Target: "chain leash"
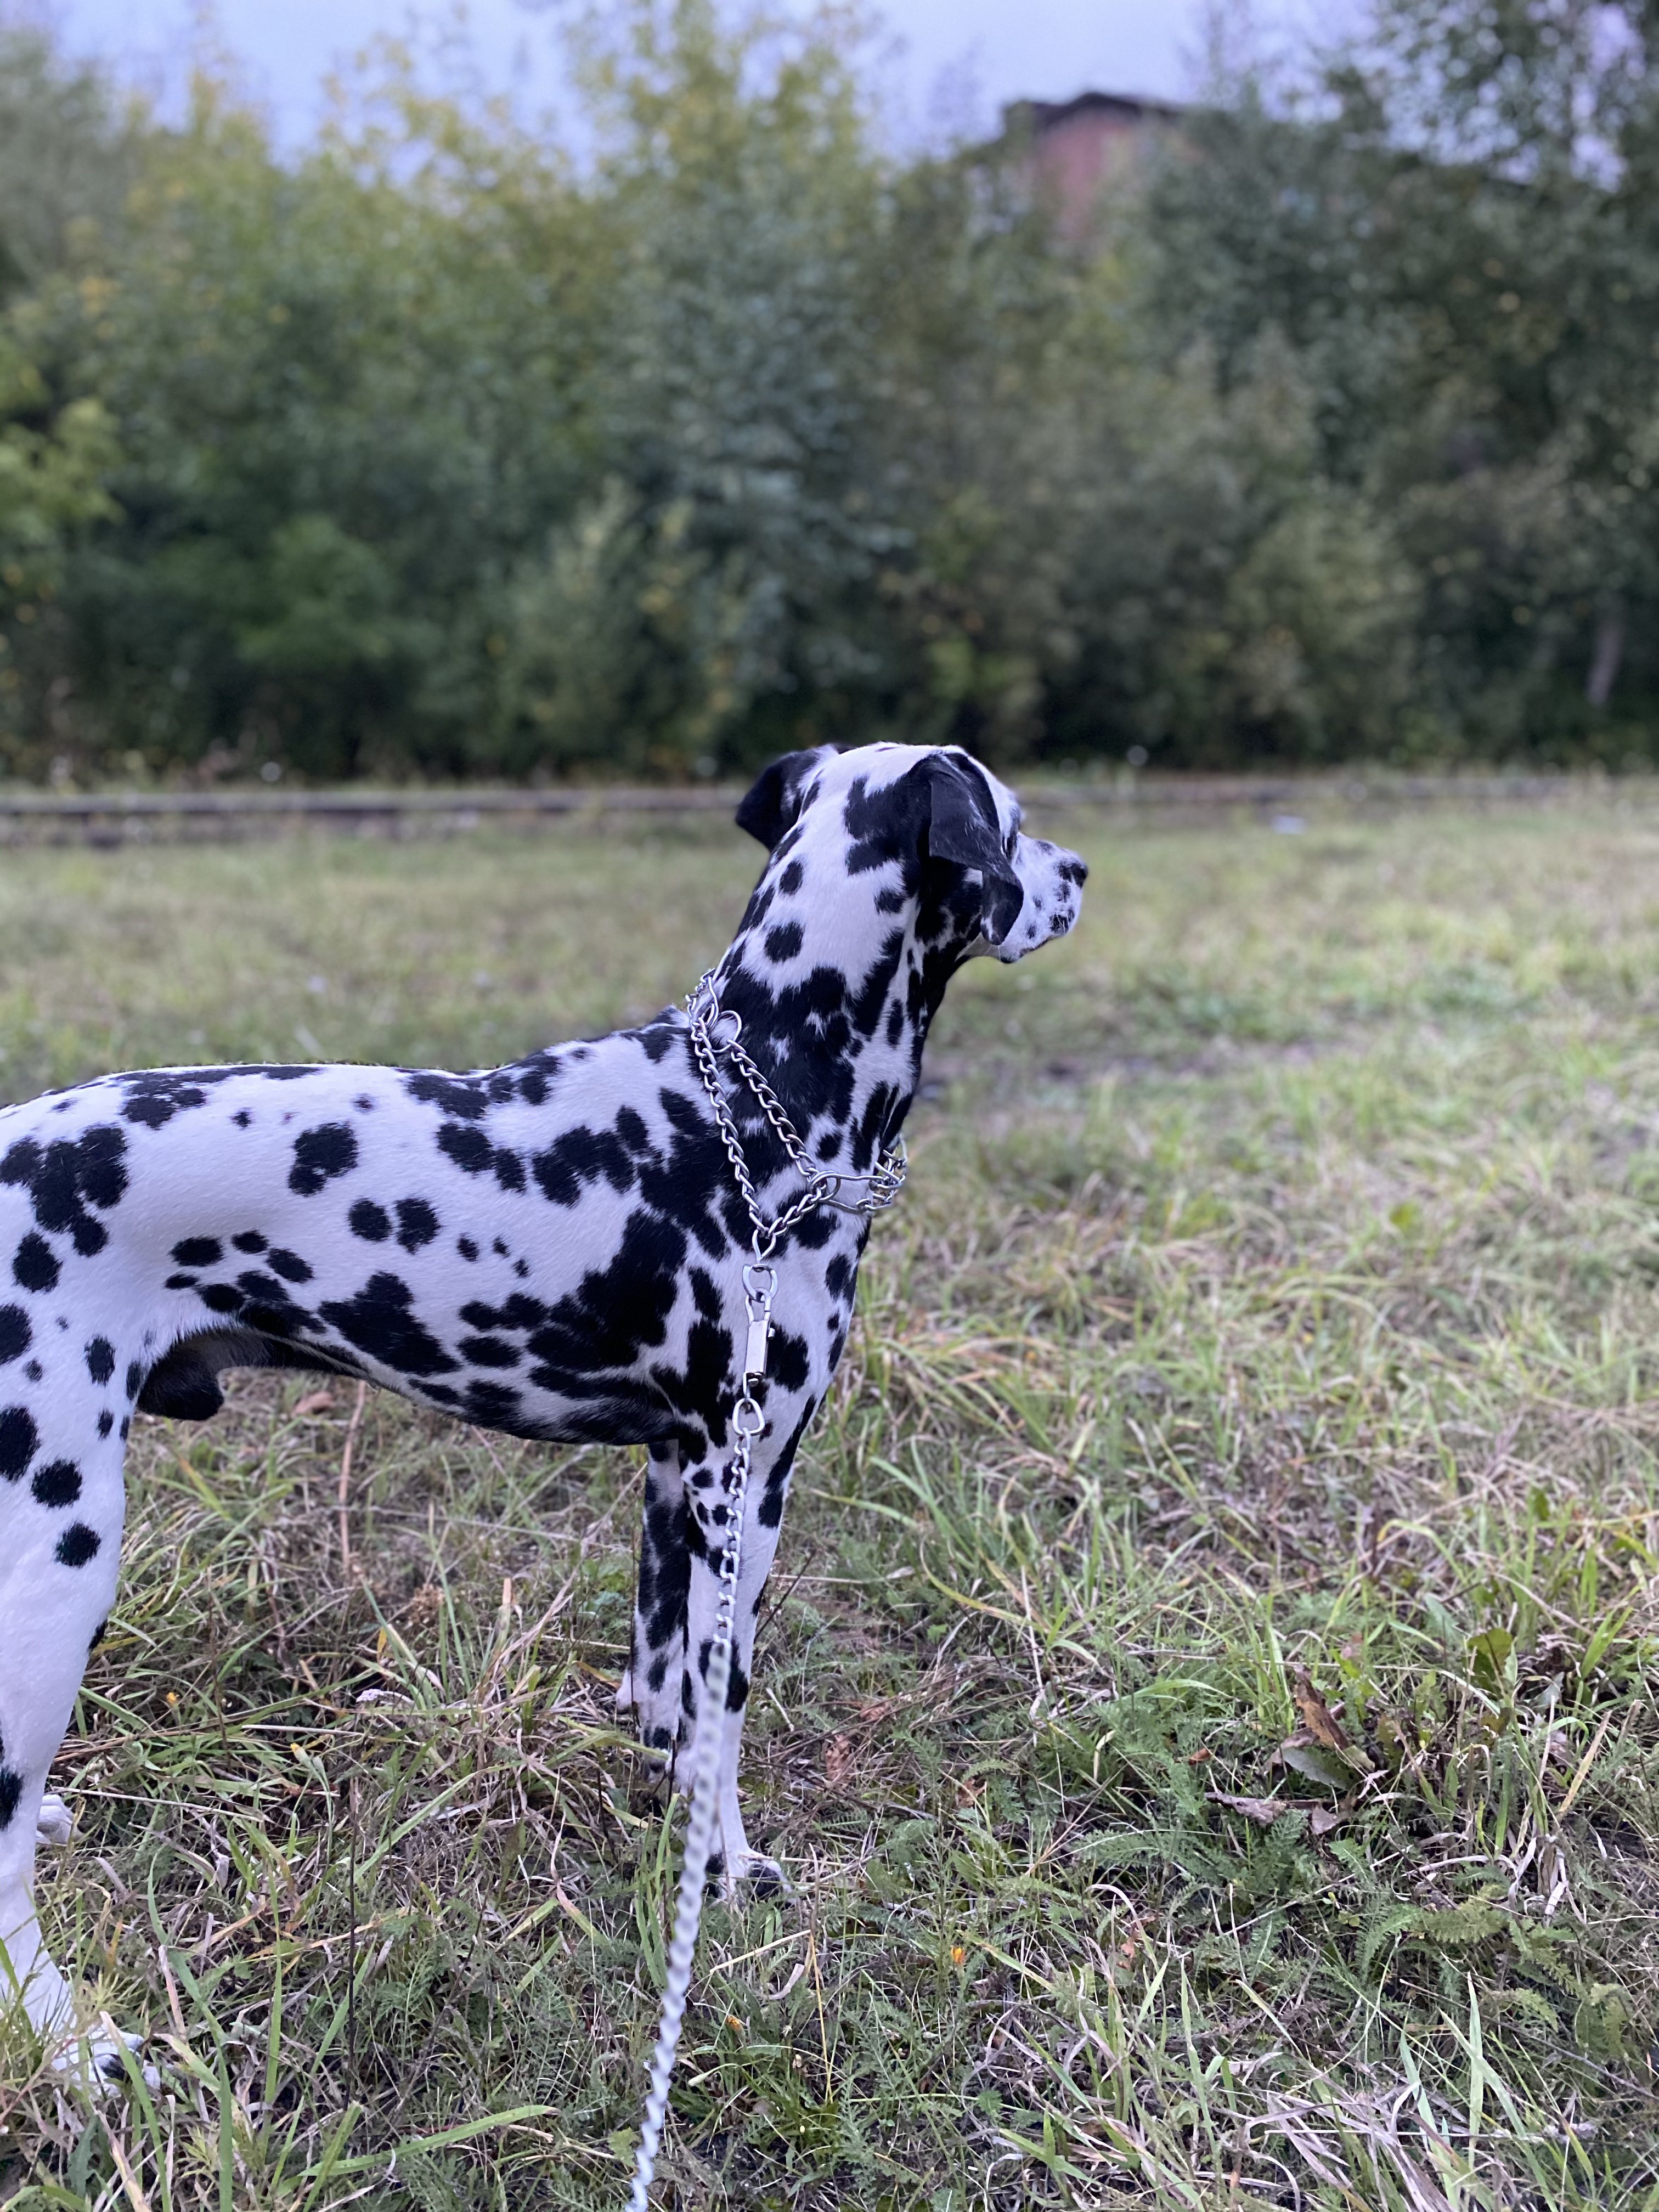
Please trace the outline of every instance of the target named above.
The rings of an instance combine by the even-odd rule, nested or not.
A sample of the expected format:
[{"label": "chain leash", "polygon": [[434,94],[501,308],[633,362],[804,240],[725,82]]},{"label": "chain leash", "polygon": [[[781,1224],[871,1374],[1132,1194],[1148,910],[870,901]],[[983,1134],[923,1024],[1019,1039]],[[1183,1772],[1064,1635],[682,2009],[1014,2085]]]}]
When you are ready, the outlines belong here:
[{"label": "chain leash", "polygon": [[[720,1006],[712,970],[706,972],[685,1003],[691,1047],[726,1152],[751,1222],[751,1259],[742,1269],[748,1320],[739,1392],[731,1419],[736,1439],[726,1490],[726,1538],[720,1553],[717,1613],[704,1689],[691,1800],[660,2014],[627,2212],[647,2212],[691,1977],[716,1821],[747,1490],[755,1443],[766,1425],[755,1389],[764,1379],[777,1276],[772,1256],[787,1231],[821,1206],[870,1217],[894,1203],[904,1183],[907,1164],[902,1141],[883,1154],[872,1175],[854,1176],[828,1173],[811,1158],[781,1103],[740,1042],[741,1018]],[[762,1207],[720,1076],[720,1058],[730,1059],[808,1188],[776,1216],[768,1218]],[[849,1182],[868,1186],[860,1200],[841,1195]]]}]

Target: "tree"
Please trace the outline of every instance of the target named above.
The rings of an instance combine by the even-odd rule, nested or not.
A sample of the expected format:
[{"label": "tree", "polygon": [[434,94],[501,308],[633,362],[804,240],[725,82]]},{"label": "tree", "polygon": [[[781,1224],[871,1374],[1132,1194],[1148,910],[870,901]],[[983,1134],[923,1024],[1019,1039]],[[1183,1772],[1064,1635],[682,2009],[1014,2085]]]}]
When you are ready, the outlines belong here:
[{"label": "tree", "polygon": [[1422,681],[1447,741],[1498,750],[1629,742],[1599,710],[1648,694],[1658,680],[1659,539],[1647,494],[1659,457],[1652,378],[1659,332],[1659,87],[1646,9],[1568,0],[1379,0],[1366,37],[1324,61],[1301,99],[1256,81],[1194,122],[1194,157],[1166,165],[1154,197],[1153,312],[1171,349],[1205,331],[1226,377],[1265,330],[1279,331],[1307,366],[1327,466],[1394,519],[1401,547],[1424,581]]}]

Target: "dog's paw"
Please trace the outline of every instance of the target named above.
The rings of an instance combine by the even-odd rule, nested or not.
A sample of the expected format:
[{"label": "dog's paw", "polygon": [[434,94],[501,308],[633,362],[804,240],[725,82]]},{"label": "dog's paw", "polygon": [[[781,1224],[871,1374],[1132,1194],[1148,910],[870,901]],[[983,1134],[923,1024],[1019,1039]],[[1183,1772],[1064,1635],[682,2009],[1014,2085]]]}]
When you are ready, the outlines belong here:
[{"label": "dog's paw", "polygon": [[773,1858],[750,1850],[735,1856],[731,1869],[721,1868],[718,1876],[718,1893],[722,1900],[739,1902],[793,1897],[793,1887],[781,1865]]},{"label": "dog's paw", "polygon": [[144,2039],[134,2033],[115,2031],[106,2021],[101,2029],[70,2039],[52,2054],[52,2071],[89,2095],[111,2095],[131,2086],[130,2053],[146,2087],[153,2092],[160,2087],[159,2069],[143,2057]]},{"label": "dog's paw", "polygon": [[70,1841],[73,1827],[73,1815],[66,1802],[55,1793],[48,1792],[43,1797],[36,1819],[37,1844],[52,1846],[65,1845]]}]

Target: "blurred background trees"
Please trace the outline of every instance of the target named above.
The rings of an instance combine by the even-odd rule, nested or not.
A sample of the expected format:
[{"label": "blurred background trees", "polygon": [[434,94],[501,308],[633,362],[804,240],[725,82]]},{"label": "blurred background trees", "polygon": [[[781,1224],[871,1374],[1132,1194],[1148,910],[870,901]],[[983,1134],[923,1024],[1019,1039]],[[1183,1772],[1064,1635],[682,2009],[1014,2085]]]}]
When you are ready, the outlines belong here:
[{"label": "blurred background trees", "polygon": [[222,83],[201,79],[186,122],[165,129],[30,30],[0,40],[0,773],[81,780],[135,775],[708,776],[819,739],[955,738],[991,759],[1189,764],[1460,757],[1651,763],[1659,754],[1659,76],[1640,0],[1380,0],[1364,38],[1341,52],[1235,76],[1105,196],[1086,239],[1051,222],[1015,131],[994,146],[900,156],[885,145],[842,18],[782,32],[690,0],[618,0],[579,41],[587,124],[580,160],[495,112],[431,97],[393,52],[318,146],[285,159]]}]

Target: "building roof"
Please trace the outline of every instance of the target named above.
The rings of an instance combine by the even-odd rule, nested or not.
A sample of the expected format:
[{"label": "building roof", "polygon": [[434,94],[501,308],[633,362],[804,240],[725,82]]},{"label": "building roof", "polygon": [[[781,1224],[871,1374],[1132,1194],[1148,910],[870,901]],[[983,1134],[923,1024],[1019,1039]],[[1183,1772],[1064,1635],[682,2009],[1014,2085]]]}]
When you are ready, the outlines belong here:
[{"label": "building roof", "polygon": [[1038,136],[1085,116],[1124,122],[1175,121],[1188,111],[1184,104],[1136,95],[1085,90],[1067,101],[1054,101],[1024,99],[1006,104],[1002,111],[1004,129],[1011,132],[1023,128]]}]

